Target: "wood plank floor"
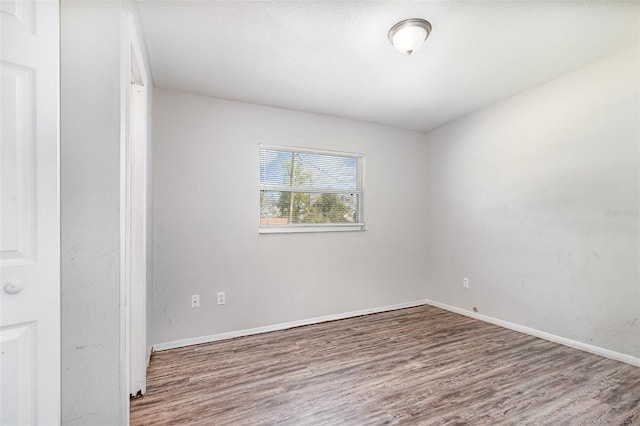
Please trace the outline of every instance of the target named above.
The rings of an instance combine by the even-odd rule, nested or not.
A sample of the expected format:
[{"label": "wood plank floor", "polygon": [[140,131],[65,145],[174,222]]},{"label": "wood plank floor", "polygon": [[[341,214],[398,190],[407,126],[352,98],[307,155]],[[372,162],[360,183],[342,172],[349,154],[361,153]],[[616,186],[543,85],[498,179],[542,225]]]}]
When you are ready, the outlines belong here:
[{"label": "wood plank floor", "polygon": [[150,364],[147,395],[131,401],[131,425],[429,425],[434,424],[513,425],[640,425],[640,368],[593,355],[428,306],[406,309],[154,353]]}]

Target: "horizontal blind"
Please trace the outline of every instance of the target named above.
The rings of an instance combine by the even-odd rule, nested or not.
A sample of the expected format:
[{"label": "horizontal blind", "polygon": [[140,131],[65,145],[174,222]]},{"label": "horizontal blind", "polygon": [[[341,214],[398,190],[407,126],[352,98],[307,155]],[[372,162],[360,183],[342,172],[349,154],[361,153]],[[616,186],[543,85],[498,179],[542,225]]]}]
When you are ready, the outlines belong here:
[{"label": "horizontal blind", "polygon": [[329,225],[362,224],[362,156],[358,154],[319,151],[286,147],[277,147],[260,145],[261,226],[286,226],[297,225],[318,226]]},{"label": "horizontal blind", "polygon": [[260,183],[262,187],[285,188],[293,190],[315,190],[320,192],[337,190],[342,191],[358,191],[358,157],[350,156],[333,155],[260,147]]}]

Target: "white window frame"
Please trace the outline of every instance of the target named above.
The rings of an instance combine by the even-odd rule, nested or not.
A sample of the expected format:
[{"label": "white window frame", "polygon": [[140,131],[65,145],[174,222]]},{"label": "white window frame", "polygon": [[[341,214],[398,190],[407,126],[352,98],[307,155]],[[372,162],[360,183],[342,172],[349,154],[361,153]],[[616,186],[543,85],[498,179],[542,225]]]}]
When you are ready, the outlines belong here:
[{"label": "white window frame", "polygon": [[[360,221],[358,223],[330,224],[290,224],[282,225],[274,224],[264,225],[261,223],[260,200],[260,195],[262,191],[271,191],[290,192],[292,187],[287,187],[268,185],[262,185],[259,181],[258,202],[258,212],[259,234],[295,233],[324,232],[344,232],[365,231],[364,210],[364,154],[358,153],[317,149],[310,148],[278,145],[260,144],[258,154],[263,149],[269,149],[281,151],[335,156],[344,157],[352,157],[357,159],[357,174],[358,190],[349,192],[358,194],[359,210],[359,217]],[[334,191],[321,188],[305,188],[305,192],[326,193],[343,193],[346,191],[334,190]],[[260,157],[257,162],[260,163]]]}]

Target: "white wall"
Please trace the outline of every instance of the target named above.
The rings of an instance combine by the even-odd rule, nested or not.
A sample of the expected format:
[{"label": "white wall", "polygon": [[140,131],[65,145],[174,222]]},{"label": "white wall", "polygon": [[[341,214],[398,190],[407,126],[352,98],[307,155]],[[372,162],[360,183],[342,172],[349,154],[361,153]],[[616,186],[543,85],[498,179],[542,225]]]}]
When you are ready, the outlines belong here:
[{"label": "white wall", "polygon": [[62,314],[62,424],[118,424],[121,415],[120,374],[120,295],[119,290],[120,240],[119,206],[120,196],[120,16],[121,10],[119,2],[84,3],[73,1],[61,1],[61,190]]},{"label": "white wall", "polygon": [[62,0],[61,5],[61,286],[62,390],[62,423],[66,425],[121,425],[128,412],[128,396],[122,387],[120,285],[120,187],[121,27],[123,11],[137,12],[135,3],[115,1],[84,1]]},{"label": "white wall", "polygon": [[[425,193],[420,189],[425,179],[423,134],[366,123],[221,100],[156,88],[154,118],[155,219],[154,312],[154,342],[159,343],[395,304],[424,298],[426,248],[424,243]],[[360,152],[365,154],[365,216],[367,232],[259,235],[258,148],[260,143]],[[201,295],[201,309],[191,309],[189,299],[192,294]],[[223,307],[216,304],[217,291],[226,291],[227,303]]]},{"label": "white wall", "polygon": [[[640,94],[638,48],[633,48],[427,133],[428,171],[425,190],[429,200],[427,242],[429,251],[426,295],[430,299],[469,311],[475,306],[485,315],[640,358],[639,194]],[[463,276],[470,277],[470,289],[462,289]]]}]

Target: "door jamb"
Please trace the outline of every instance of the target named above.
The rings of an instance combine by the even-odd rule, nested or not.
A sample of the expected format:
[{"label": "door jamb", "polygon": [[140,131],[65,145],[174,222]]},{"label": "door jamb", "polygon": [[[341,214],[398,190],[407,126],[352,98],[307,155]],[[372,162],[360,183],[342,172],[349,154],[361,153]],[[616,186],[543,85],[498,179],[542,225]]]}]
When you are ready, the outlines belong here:
[{"label": "door jamb", "polygon": [[[122,13],[121,27],[120,78],[121,82],[120,99],[120,213],[120,301],[119,305],[120,315],[120,342],[119,377],[121,402],[120,407],[120,424],[129,425],[130,403],[129,391],[130,385],[130,306],[129,268],[128,223],[130,215],[130,209],[128,203],[129,179],[130,167],[129,162],[130,102],[132,54],[138,56],[137,64],[140,70],[143,84],[148,88],[149,81],[149,75],[144,63],[138,35],[133,15],[126,11]],[[146,231],[146,213],[143,218],[145,222],[143,227]],[[146,234],[143,239],[146,245]],[[146,258],[144,267],[146,271]],[[145,187],[146,192],[149,187]]]}]

